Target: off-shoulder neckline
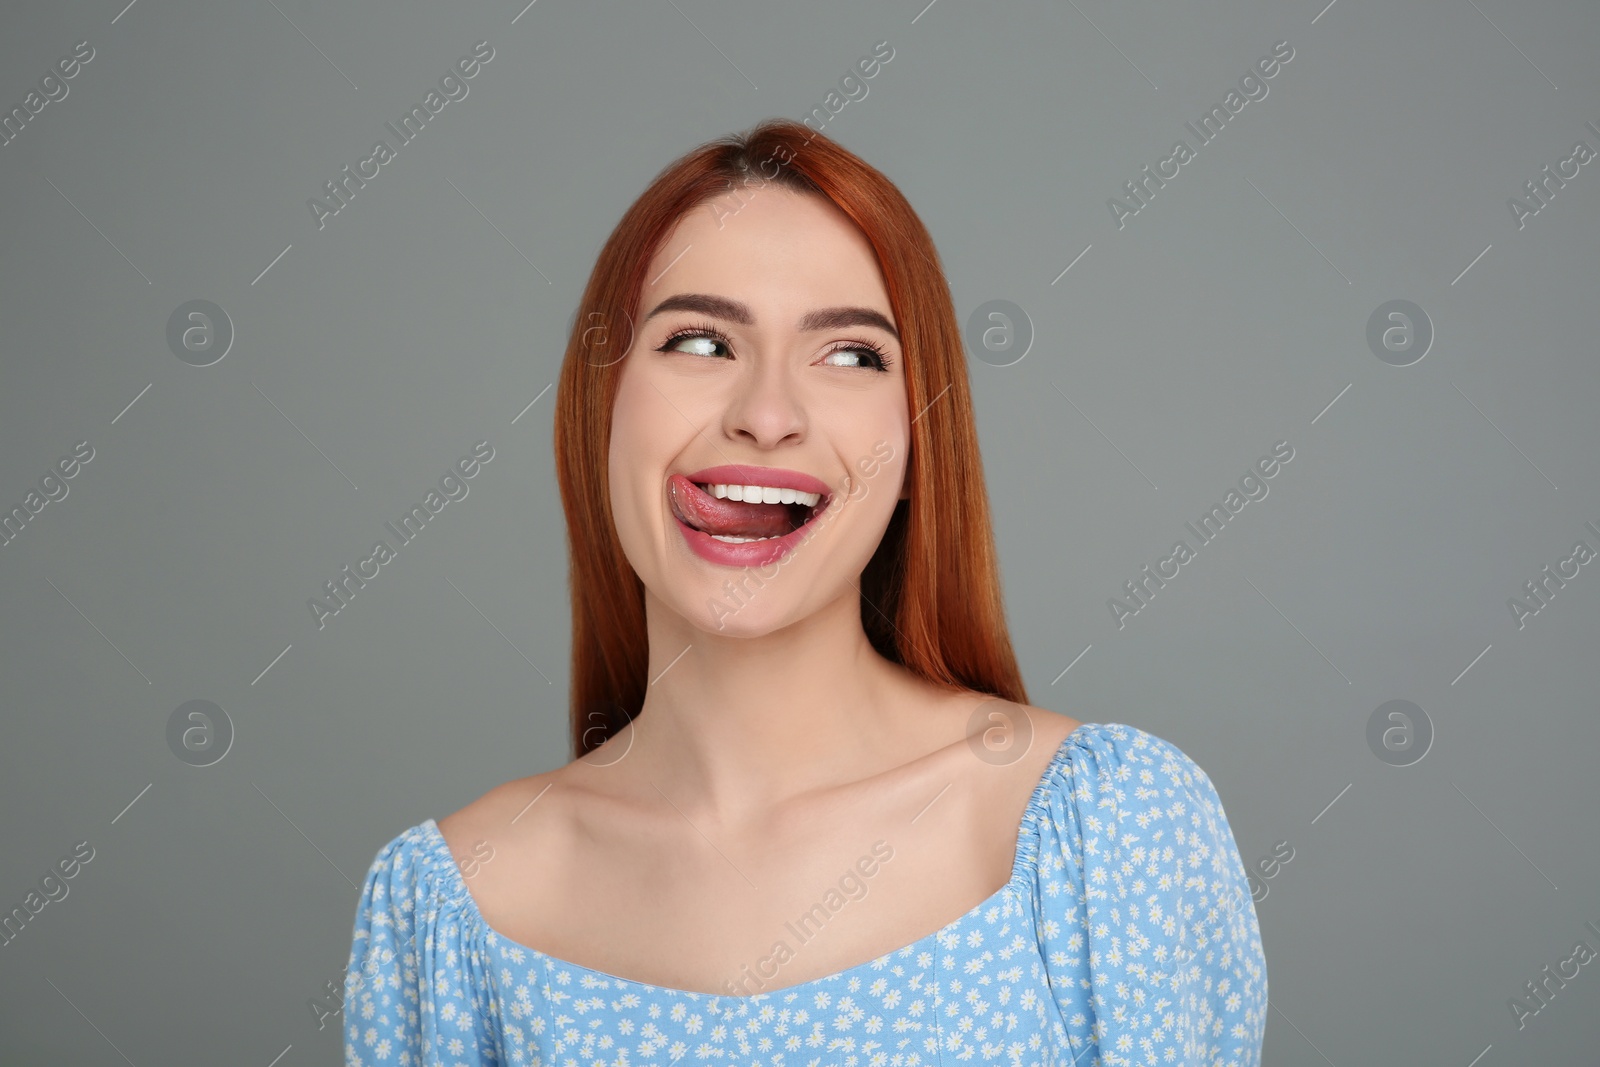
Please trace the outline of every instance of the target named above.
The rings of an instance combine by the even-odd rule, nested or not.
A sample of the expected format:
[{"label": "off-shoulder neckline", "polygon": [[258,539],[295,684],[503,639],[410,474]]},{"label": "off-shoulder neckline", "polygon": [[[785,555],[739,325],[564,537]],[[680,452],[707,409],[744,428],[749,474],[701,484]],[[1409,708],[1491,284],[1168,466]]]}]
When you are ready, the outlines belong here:
[{"label": "off-shoulder neckline", "polygon": [[451,892],[466,913],[494,937],[542,961],[577,973],[626,987],[695,999],[727,999],[753,1002],[782,995],[795,994],[854,975],[888,959],[922,948],[977,914],[993,906],[1026,877],[1037,860],[1037,836],[1029,832],[1046,803],[1050,788],[1060,769],[1068,765],[1070,748],[1081,742],[1080,734],[1120,724],[1081,722],[1065,736],[1036,783],[1019,823],[1010,878],[994,893],[953,920],[907,944],[831,974],[747,996],[680,989],[623,977],[570,961],[516,941],[489,924],[483,916],[434,818],[428,818],[415,829],[421,830],[434,861],[445,869]]}]

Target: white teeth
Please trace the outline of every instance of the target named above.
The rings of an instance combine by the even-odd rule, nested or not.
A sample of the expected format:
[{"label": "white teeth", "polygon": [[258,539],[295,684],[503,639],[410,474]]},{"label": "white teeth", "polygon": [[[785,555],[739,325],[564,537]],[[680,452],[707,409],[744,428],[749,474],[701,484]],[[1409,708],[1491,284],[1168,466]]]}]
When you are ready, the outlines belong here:
[{"label": "white teeth", "polygon": [[809,493],[786,488],[767,487],[752,485],[735,485],[718,483],[702,487],[712,496],[731,500],[770,503],[799,503],[808,507],[816,505],[822,496],[817,493]]},{"label": "white teeth", "polygon": [[724,542],[736,544],[773,539],[773,537],[748,538],[728,535],[724,535],[708,534],[713,538]]}]

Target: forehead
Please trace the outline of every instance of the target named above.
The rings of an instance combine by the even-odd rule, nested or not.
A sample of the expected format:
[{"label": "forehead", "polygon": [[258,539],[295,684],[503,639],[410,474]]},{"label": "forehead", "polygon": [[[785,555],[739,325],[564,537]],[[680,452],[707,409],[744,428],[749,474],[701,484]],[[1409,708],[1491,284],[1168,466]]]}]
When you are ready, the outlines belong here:
[{"label": "forehead", "polygon": [[731,297],[755,306],[760,317],[760,307],[807,310],[817,305],[850,303],[879,308],[892,321],[886,286],[871,245],[864,233],[834,204],[820,196],[769,184],[724,193],[692,209],[671,231],[650,263],[641,297],[646,310],[674,292],[706,292]]}]

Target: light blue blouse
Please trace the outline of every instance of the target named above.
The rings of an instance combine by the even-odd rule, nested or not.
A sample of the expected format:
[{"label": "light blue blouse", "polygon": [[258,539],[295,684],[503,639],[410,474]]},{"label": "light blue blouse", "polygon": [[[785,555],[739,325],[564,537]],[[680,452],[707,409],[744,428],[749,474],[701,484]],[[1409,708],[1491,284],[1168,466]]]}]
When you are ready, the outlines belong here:
[{"label": "light blue blouse", "polygon": [[651,985],[572,964],[511,940],[485,923],[433,818],[409,829],[382,847],[367,874],[356,913],[344,1005],[346,1067],[409,1067],[718,1065],[722,1067],[928,1067],[955,1064],[1193,1067],[1258,1067],[1269,991],[1259,928],[1242,861],[1218,795],[1204,771],[1173,744],[1128,724],[1084,722],[1065,739],[1031,795],[1020,825],[1012,876],[996,894],[945,926],[902,948],[828,976],[752,995],[717,995]]}]

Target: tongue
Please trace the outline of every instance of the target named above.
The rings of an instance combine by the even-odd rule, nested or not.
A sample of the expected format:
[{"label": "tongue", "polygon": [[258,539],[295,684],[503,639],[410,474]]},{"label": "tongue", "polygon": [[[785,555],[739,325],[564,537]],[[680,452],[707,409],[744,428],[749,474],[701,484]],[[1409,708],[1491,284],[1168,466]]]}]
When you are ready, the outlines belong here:
[{"label": "tongue", "polygon": [[705,532],[727,536],[756,537],[780,536],[789,533],[793,525],[791,511],[794,505],[758,503],[720,499],[712,496],[681,475],[673,475],[669,482],[669,489],[683,518],[692,526]]}]

